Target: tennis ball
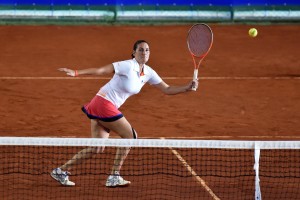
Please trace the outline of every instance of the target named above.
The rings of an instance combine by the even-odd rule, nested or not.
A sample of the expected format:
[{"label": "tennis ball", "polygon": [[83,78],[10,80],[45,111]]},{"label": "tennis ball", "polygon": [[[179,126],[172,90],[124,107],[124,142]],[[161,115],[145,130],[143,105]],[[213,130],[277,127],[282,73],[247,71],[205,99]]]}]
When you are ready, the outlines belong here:
[{"label": "tennis ball", "polygon": [[253,38],[257,36],[258,32],[257,29],[253,28],[249,29],[248,33],[250,37],[254,37]]}]

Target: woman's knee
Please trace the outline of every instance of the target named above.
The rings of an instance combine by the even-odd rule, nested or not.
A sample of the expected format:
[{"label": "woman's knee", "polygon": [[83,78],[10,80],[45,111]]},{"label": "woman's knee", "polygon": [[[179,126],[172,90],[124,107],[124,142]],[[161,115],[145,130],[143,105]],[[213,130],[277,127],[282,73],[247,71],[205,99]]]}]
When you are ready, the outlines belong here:
[{"label": "woman's knee", "polygon": [[131,127],[129,131],[125,134],[120,133],[119,135],[123,138],[132,139],[137,139],[138,135],[137,137],[137,133],[133,127]]},{"label": "woman's knee", "polygon": [[130,139],[135,138],[135,139],[137,138],[137,134],[135,130],[135,128],[134,130],[128,121],[127,121],[125,117],[121,117],[123,118],[117,120],[113,122],[100,122],[103,126],[108,128],[119,135],[120,137]]}]

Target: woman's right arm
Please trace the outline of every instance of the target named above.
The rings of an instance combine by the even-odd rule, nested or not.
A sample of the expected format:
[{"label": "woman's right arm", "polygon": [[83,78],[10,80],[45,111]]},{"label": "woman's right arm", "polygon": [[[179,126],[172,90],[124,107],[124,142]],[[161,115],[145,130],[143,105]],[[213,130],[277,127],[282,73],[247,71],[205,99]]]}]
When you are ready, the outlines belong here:
[{"label": "woman's right arm", "polygon": [[75,70],[66,68],[60,68],[57,70],[61,71],[66,72],[67,75],[71,76],[86,75],[97,75],[101,76],[106,75],[113,73],[114,73],[114,66],[111,64],[98,68],[92,68],[79,70]]}]

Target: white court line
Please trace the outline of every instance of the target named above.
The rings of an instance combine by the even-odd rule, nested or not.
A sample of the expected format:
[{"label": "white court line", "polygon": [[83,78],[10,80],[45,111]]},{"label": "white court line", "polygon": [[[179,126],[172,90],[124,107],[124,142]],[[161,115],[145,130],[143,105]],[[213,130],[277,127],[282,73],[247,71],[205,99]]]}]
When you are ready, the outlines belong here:
[{"label": "white court line", "polygon": [[[278,136],[206,136],[188,137],[165,137],[165,139],[210,139],[214,138],[221,139],[231,139],[235,138],[246,139],[252,138],[261,139],[300,139],[300,136],[291,136],[285,135],[287,136],[282,136],[276,135]],[[146,136],[145,140],[147,138]]]},{"label": "white court line", "polygon": [[[170,147],[169,148],[172,152],[178,159],[183,165],[183,166],[187,168],[187,169],[193,176],[197,181],[197,183],[201,185],[212,197],[215,200],[220,200],[220,198],[214,194],[214,192],[212,190],[201,177],[197,175],[197,174],[192,168],[184,159],[178,152]],[[164,138],[159,138],[162,139],[166,139]]]},{"label": "white court line", "polygon": [[188,164],[181,156],[177,151],[172,149],[173,148],[169,148],[172,152],[182,163],[187,169],[194,177],[197,181],[197,183],[204,187],[207,192],[211,195],[214,200],[220,200],[220,198],[214,194],[214,193],[211,188],[207,185],[205,181],[201,178],[197,174],[192,168],[192,167],[188,165]]},{"label": "white court line", "polygon": [[[70,80],[107,80],[112,78],[110,77],[0,77],[0,80]],[[300,80],[300,76],[286,76],[278,77],[274,76],[276,77],[198,77],[199,80]],[[190,79],[193,77],[162,77],[162,79],[171,80]]]},{"label": "white court line", "polygon": [[[197,140],[206,139],[204,140],[211,139],[247,139],[251,138],[262,139],[287,139],[285,140],[292,139],[300,139],[300,136],[206,136],[188,137],[181,136],[179,137],[164,137],[163,139],[186,139]],[[56,137],[62,138],[76,138],[79,136],[58,136]],[[159,139],[155,137],[154,137],[138,137],[141,139]],[[121,138],[117,136],[111,136],[110,138],[116,139],[117,138]],[[44,137],[50,137],[48,136],[41,136]],[[51,135],[50,133],[49,135]],[[55,137],[57,136],[53,136]],[[160,138],[161,139],[163,138]]]}]

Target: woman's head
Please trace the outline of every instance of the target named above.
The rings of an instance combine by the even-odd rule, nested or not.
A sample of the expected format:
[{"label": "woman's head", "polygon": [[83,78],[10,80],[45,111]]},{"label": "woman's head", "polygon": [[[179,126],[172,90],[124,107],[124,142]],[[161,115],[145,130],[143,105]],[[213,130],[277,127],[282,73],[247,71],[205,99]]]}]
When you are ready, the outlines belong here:
[{"label": "woman's head", "polygon": [[145,64],[149,59],[150,53],[150,49],[148,44],[149,43],[144,40],[139,40],[135,42],[133,48],[132,58],[135,58],[139,64]]}]

